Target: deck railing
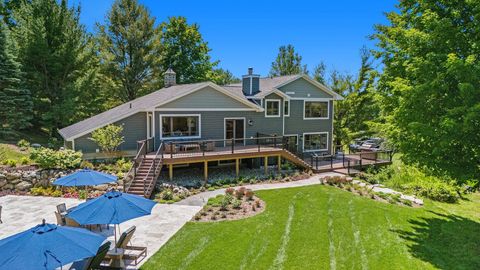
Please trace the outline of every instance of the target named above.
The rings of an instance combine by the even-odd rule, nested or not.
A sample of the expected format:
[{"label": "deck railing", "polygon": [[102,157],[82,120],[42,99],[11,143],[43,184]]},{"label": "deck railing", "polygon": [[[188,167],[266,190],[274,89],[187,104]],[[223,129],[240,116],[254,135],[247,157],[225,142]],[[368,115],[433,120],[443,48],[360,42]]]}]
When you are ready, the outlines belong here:
[{"label": "deck railing", "polygon": [[[143,180],[144,197],[149,197],[156,181],[155,181],[158,177],[160,173],[162,164],[163,144],[162,142],[161,144],[152,160],[152,163],[146,175]],[[149,182],[149,177],[151,177],[151,179]]]},{"label": "deck railing", "polygon": [[133,160],[133,164],[131,168],[127,174],[125,176],[123,182],[123,186],[124,192],[127,192],[136,175],[139,166],[142,161],[145,157],[147,153],[147,140],[137,141],[137,153]]},{"label": "deck railing", "polygon": [[208,140],[171,141],[163,141],[161,156],[167,158],[176,158],[198,156],[204,156],[209,155],[210,152],[215,152],[218,156],[222,151],[225,154],[230,154],[250,152],[258,152],[279,149],[285,149],[284,136],[266,136],[264,137],[256,137],[232,139]]}]

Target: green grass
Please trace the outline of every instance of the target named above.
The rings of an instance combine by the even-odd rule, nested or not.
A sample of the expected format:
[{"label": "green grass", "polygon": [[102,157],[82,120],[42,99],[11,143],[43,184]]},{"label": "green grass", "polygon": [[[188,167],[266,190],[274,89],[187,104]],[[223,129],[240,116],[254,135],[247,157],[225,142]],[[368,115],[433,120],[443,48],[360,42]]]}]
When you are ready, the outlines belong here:
[{"label": "green grass", "polygon": [[358,196],[332,187],[316,185],[315,186],[264,191],[256,193],[267,202],[267,208],[262,214],[243,220],[208,223],[188,223],[140,269],[398,269],[480,269],[480,194],[470,195],[468,199],[452,205],[427,201],[424,208],[411,208],[382,203]]}]

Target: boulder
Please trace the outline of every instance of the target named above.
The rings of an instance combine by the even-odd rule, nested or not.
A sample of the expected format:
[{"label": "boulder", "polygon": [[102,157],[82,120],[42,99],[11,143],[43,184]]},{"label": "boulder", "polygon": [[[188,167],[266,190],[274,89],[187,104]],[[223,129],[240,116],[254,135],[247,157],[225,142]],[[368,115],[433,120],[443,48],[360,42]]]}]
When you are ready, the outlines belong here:
[{"label": "boulder", "polygon": [[29,182],[27,181],[23,181],[21,182],[15,186],[16,189],[20,191],[26,191],[30,189],[33,185]]},{"label": "boulder", "polygon": [[0,180],[5,179],[6,179],[6,178],[5,174],[1,173],[0,174]]},{"label": "boulder", "polygon": [[99,185],[92,187],[96,190],[101,191],[106,191],[108,188],[109,187],[108,184],[104,184],[103,185]]},{"label": "boulder", "polygon": [[0,188],[6,185],[7,184],[7,180],[5,179],[0,179]]},{"label": "boulder", "polygon": [[11,180],[10,181],[15,179],[19,179],[21,176],[21,174],[16,172],[12,173],[10,173],[6,175],[7,180]]},{"label": "boulder", "polygon": [[416,198],[413,202],[418,205],[423,205],[424,203],[422,199]]}]

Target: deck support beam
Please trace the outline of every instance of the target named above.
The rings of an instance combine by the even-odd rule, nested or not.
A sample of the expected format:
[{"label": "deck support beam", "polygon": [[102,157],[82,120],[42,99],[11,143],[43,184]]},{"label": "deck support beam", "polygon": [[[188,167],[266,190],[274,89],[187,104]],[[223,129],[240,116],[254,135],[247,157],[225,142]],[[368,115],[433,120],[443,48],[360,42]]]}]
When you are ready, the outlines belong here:
[{"label": "deck support beam", "polygon": [[205,185],[207,184],[208,178],[208,161],[204,161],[204,177]]},{"label": "deck support beam", "polygon": [[173,164],[169,164],[169,178],[171,182],[173,179]]},{"label": "deck support beam", "polygon": [[240,176],[239,175],[240,165],[240,159],[237,158],[236,161],[236,177]]},{"label": "deck support beam", "polygon": [[264,159],[264,173],[267,174],[268,174],[268,156],[265,156]]},{"label": "deck support beam", "polygon": [[281,157],[282,156],[278,155],[278,171],[280,174],[281,170]]}]

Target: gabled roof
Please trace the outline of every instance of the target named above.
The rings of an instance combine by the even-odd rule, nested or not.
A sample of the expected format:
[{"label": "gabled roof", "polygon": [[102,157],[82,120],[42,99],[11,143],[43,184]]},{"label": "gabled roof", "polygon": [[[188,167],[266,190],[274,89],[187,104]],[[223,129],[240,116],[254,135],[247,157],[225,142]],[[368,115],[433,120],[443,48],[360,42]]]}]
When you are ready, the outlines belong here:
[{"label": "gabled roof", "polygon": [[229,96],[257,111],[263,111],[263,108],[251,102],[243,96],[228,90],[213,83],[209,82],[203,82],[199,83],[177,85],[161,89],[136,99],[128,102],[96,115],[59,130],[59,134],[66,140],[71,140],[82,136],[89,133],[94,130],[113,123],[139,112],[146,111],[152,111],[157,107],[199,90],[203,89],[209,86],[228,96]]}]

